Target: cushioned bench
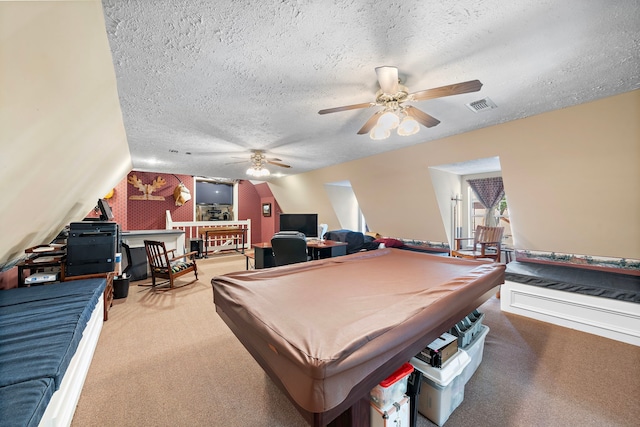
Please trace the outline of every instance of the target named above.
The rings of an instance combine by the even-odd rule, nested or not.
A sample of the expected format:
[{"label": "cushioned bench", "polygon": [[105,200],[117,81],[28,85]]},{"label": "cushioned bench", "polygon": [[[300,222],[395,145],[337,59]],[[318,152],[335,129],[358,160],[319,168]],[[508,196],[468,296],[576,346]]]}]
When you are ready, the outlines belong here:
[{"label": "cushioned bench", "polygon": [[589,295],[616,299],[633,302],[640,303],[640,276],[587,269],[571,266],[564,266],[538,263],[514,261],[508,264],[505,273],[505,279],[514,282],[570,292],[575,292]]},{"label": "cushioned bench", "polygon": [[501,289],[501,310],[621,341],[640,346],[640,276],[585,268],[532,262],[515,261],[508,264],[505,273],[505,282]]},{"label": "cushioned bench", "polygon": [[[84,341],[91,334],[84,329],[92,329],[93,347],[86,348],[91,358],[102,323],[103,315],[102,301],[106,283],[106,278],[71,281],[54,284],[0,291],[0,415],[6,425],[34,426],[39,424],[55,392],[60,389],[70,366],[74,365],[74,358],[79,347],[85,348]],[[77,396],[69,404],[73,410],[83,384],[70,384],[75,387]],[[86,372],[80,377],[83,383]]]}]

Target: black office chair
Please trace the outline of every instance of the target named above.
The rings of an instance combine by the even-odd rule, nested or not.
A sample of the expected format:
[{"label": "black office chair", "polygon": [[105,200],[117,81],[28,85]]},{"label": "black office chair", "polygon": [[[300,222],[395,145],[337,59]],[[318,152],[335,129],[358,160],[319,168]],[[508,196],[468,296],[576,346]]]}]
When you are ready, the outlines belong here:
[{"label": "black office chair", "polygon": [[276,267],[301,262],[305,262],[309,260],[306,240],[306,236],[302,233],[298,232],[279,232],[272,237],[271,244],[274,255]]}]

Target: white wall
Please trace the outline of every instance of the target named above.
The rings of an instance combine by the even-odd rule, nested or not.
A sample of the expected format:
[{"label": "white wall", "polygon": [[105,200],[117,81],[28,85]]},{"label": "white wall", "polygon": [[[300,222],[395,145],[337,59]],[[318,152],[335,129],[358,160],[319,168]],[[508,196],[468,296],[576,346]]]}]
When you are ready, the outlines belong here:
[{"label": "white wall", "polygon": [[[444,228],[447,235],[445,242],[449,243],[450,247],[454,248],[453,211],[453,203],[452,199],[462,194],[461,185],[461,177],[455,174],[431,168],[430,173]],[[464,219],[464,215],[459,215],[460,219]],[[459,209],[462,209],[463,204],[459,204]]]},{"label": "white wall", "polygon": [[105,28],[101,2],[97,0],[32,2],[28,1],[0,2],[0,181],[3,187],[0,202],[0,265],[24,255],[24,248],[50,242],[69,222],[80,220],[93,209],[98,199],[115,187],[132,167],[118,97],[115,76]]},{"label": "white wall", "polygon": [[[359,230],[359,215],[360,211],[357,199],[350,185],[343,185],[325,184],[325,189],[330,200],[334,211],[340,224],[340,229]],[[319,218],[319,223],[323,223],[322,218]]]}]

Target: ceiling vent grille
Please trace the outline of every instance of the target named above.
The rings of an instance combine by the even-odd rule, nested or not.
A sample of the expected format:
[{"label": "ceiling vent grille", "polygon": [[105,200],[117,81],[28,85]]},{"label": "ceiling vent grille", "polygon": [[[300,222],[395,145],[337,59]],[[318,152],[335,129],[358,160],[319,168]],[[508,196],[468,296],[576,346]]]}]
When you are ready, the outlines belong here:
[{"label": "ceiling vent grille", "polygon": [[479,100],[465,104],[469,109],[476,113],[497,108],[497,105],[493,101],[488,98],[483,99]]}]

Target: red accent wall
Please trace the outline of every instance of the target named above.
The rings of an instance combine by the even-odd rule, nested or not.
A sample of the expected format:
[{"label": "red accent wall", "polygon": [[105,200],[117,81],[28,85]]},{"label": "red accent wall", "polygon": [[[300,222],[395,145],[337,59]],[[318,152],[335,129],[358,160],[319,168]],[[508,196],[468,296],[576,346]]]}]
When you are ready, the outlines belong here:
[{"label": "red accent wall", "polygon": [[262,221],[261,212],[260,197],[254,185],[249,181],[242,180],[238,185],[238,219],[240,220],[251,219],[251,243],[258,243],[262,242],[261,237]]},{"label": "red accent wall", "polygon": [[[122,230],[128,230],[127,225],[127,179],[125,178],[115,187],[113,196],[107,200],[114,216],[114,221],[118,223]],[[87,214],[87,217],[99,217],[100,215],[99,210],[96,214],[93,210]]]},{"label": "red accent wall", "polygon": [[[176,186],[182,181],[190,191],[194,195],[193,181],[192,177],[187,175],[177,175],[177,178],[171,174],[131,171],[125,179],[127,183],[127,230],[142,230],[165,229],[166,225],[165,214],[166,209],[170,211],[173,221],[193,221],[193,198],[182,206],[176,206],[173,192]],[[131,199],[131,196],[139,196],[143,194],[140,190],[127,182],[128,178],[134,175],[145,184],[152,184],[154,180],[160,177],[167,181],[165,185],[155,190],[152,194],[154,196],[163,196],[165,200],[139,200]]]},{"label": "red accent wall", "polygon": [[[173,221],[195,221],[194,214],[194,197],[182,206],[175,206],[173,195],[174,190],[181,180],[194,196],[195,192],[193,177],[188,175],[175,175],[170,174],[135,171],[131,171],[115,188],[114,195],[108,202],[114,214],[115,221],[119,223],[122,230],[142,230],[165,229],[165,211],[170,210]],[[251,242],[256,243],[270,240],[275,231],[279,229],[279,219],[280,208],[266,183],[261,183],[254,186],[250,181],[241,180],[238,186],[238,220],[250,219],[252,230]],[[139,189],[128,183],[128,178],[134,175],[145,184],[151,184],[159,175],[167,182],[164,186],[157,189],[152,194],[158,196],[162,196],[166,199],[160,201],[152,200],[132,200],[128,197],[143,194]],[[272,203],[272,217],[262,217],[262,203]],[[100,215],[91,211],[87,216],[95,217]]]},{"label": "red accent wall", "polygon": [[256,190],[260,197],[260,201],[259,208],[261,213],[261,207],[263,203],[271,203],[271,217],[262,217],[261,238],[260,242],[266,242],[270,241],[275,232],[279,230],[279,215],[281,210],[276,200],[267,183],[260,183],[255,186]]}]

